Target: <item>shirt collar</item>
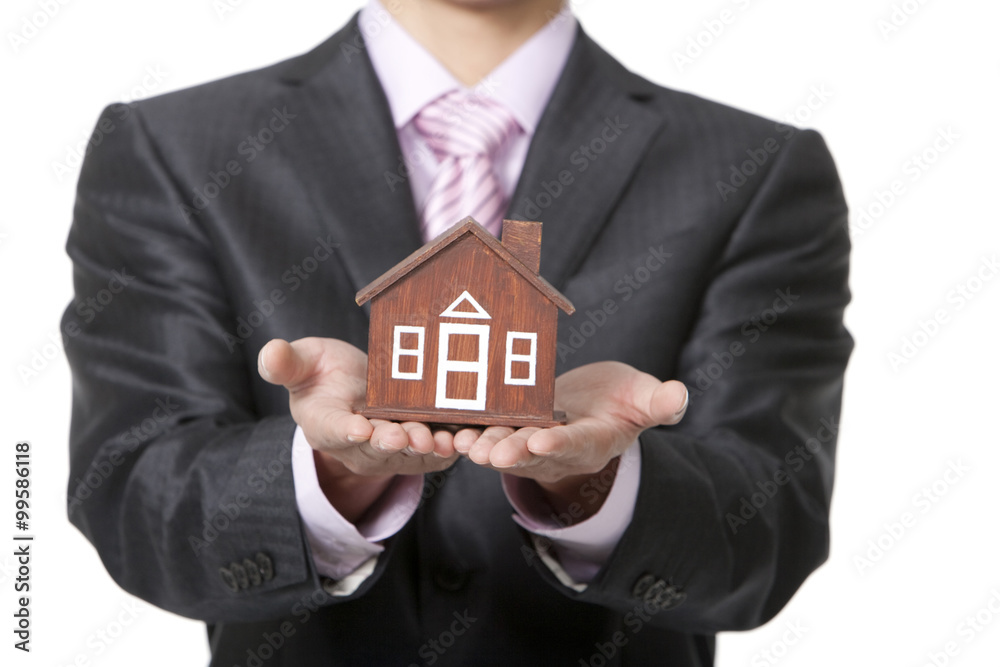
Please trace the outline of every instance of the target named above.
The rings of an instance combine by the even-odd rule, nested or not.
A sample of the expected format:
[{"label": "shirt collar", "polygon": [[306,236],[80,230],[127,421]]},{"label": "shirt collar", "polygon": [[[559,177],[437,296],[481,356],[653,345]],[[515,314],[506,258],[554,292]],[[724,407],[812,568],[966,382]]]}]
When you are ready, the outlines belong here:
[{"label": "shirt collar", "polygon": [[[388,11],[376,0],[370,0],[359,15],[359,22],[372,64],[386,94],[396,129],[402,129],[425,106],[442,95],[464,87],[452,74],[398,24]],[[531,37],[472,89],[479,95],[488,95],[505,106],[528,135],[533,134],[568,57],[576,36],[577,22],[567,8]]]}]

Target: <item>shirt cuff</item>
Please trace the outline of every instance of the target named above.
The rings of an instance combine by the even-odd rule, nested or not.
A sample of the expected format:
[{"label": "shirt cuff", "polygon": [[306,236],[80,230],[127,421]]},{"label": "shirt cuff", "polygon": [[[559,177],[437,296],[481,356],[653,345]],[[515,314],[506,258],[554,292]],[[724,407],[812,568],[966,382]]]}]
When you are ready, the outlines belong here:
[{"label": "shirt cuff", "polygon": [[[534,539],[536,547],[550,543],[556,558],[542,559],[563,583],[578,590],[584,590],[604,565],[632,520],[638,493],[641,468],[641,453],[638,439],[621,455],[616,475],[605,483],[612,485],[603,505],[597,513],[582,522],[570,525],[573,519],[571,515],[557,516],[545,501],[537,484],[531,480],[507,474],[503,474],[503,489],[516,513],[513,520],[525,529],[544,540]],[[592,497],[596,502],[602,481],[599,477],[587,483],[592,487],[581,491],[584,498]]]},{"label": "shirt cuff", "polygon": [[412,516],[420,502],[422,479],[420,475],[398,475],[357,526],[346,520],[329,502],[319,485],[313,451],[301,428],[297,426],[293,437],[292,466],[297,505],[317,571],[322,575],[338,581],[345,580],[365,565],[367,570],[363,577],[351,577],[350,590],[339,590],[345,587],[339,585],[337,595],[352,594],[374,570],[374,562],[385,549],[380,543],[400,530]]}]

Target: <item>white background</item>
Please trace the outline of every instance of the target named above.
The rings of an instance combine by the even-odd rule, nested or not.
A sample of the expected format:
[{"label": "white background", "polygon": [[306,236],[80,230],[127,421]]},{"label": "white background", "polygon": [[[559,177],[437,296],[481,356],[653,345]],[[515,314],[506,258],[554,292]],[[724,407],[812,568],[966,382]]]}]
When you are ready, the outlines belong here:
[{"label": "white background", "polygon": [[[938,655],[938,664],[995,665],[1000,651],[1000,614],[984,610],[979,632],[963,624],[991,601],[1000,610],[1000,539],[997,535],[998,451],[997,328],[1000,323],[1000,282],[982,263],[1000,252],[997,122],[1000,4],[981,0],[899,0],[913,15],[897,14],[898,30],[884,34],[895,4],[891,0],[666,2],[662,0],[583,0],[572,3],[587,31],[628,66],[655,81],[779,119],[798,112],[796,123],[821,130],[837,160],[852,209],[855,244],[848,325],[858,341],[848,374],[841,430],[830,561],[809,580],[777,619],[757,631],[720,636],[718,665],[923,665],[954,640],[954,656]],[[204,626],[138,603],[110,581],[93,549],[65,519],[70,378],[57,336],[59,316],[71,296],[70,265],[62,249],[70,222],[77,166],[62,174],[56,169],[89,135],[100,109],[110,101],[153,95],[275,62],[308,49],[336,30],[361,1],[244,0],[221,16],[211,1],[66,0],[38,32],[15,50],[10,40],[44,3],[34,0],[5,0],[0,20],[2,81],[0,256],[3,345],[0,379],[0,629],[2,664],[206,665]],[[13,580],[12,529],[13,444],[21,438],[32,441],[34,559],[32,565],[33,652],[28,657],[12,649]],[[890,360],[939,309],[947,320],[930,336],[916,335],[916,355],[895,367]],[[910,512],[917,522],[893,538],[886,527]],[[677,64],[691,38],[705,45],[690,64]],[[936,483],[940,496],[928,506],[913,497]],[[952,483],[942,481],[951,461],[969,469]],[[898,195],[881,210],[878,196],[898,179]],[[873,544],[883,545],[870,567],[858,566]],[[914,171],[913,157],[925,154],[934,162]],[[971,300],[957,297],[959,285],[978,290]],[[958,138],[946,145],[934,139],[948,130]],[[724,9],[731,21],[708,31]],[[98,632],[118,635],[107,644]]]}]

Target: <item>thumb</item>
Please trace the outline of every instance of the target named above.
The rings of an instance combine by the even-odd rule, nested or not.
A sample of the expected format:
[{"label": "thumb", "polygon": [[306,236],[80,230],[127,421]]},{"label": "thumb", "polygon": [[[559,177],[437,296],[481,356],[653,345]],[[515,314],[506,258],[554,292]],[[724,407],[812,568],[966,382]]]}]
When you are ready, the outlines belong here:
[{"label": "thumb", "polygon": [[318,351],[300,341],[293,343],[280,339],[272,339],[261,350],[258,357],[258,371],[263,379],[273,384],[283,385],[287,388],[292,389],[307,380],[314,373],[318,359]]},{"label": "thumb", "polygon": [[680,422],[687,410],[689,399],[689,394],[685,385],[678,381],[672,380],[658,385],[651,393],[647,410],[652,425],[671,425]]}]

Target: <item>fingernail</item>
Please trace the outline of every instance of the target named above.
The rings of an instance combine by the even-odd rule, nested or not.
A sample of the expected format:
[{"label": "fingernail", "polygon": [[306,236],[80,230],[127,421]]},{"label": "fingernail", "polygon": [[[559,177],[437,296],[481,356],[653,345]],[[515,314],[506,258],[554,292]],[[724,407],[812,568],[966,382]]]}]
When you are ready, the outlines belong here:
[{"label": "fingernail", "polygon": [[681,407],[674,415],[675,418],[679,418],[685,413],[688,406],[689,400],[689,393],[687,389],[685,389],[686,392],[684,401]]},{"label": "fingernail", "polygon": [[397,454],[395,453],[405,452],[405,450],[393,446],[380,440],[373,443],[372,446],[375,450],[381,453],[388,454]]},{"label": "fingernail", "polygon": [[352,443],[361,443],[366,441],[368,439],[365,437],[359,436],[352,434],[347,434],[347,440]]},{"label": "fingernail", "polygon": [[258,356],[258,371],[262,378],[269,382],[271,381],[271,375],[265,364],[264,359],[264,352],[263,347]]},{"label": "fingernail", "polygon": [[404,454],[415,456],[422,456],[423,454],[414,449],[410,446],[407,446],[403,451]]}]

